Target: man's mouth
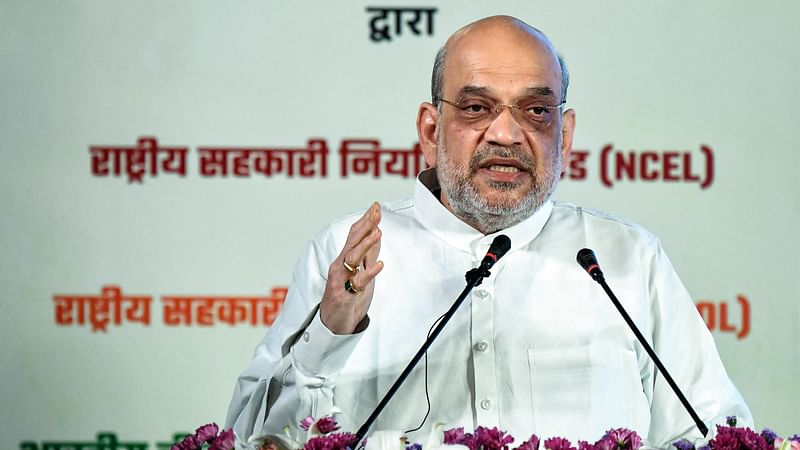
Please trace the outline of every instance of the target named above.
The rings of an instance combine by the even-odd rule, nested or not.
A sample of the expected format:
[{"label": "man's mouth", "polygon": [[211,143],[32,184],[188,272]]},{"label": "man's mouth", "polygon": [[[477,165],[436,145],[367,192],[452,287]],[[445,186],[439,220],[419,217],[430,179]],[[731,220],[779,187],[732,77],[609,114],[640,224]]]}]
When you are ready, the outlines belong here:
[{"label": "man's mouth", "polygon": [[529,171],[521,161],[513,158],[491,157],[481,163],[477,172],[483,176],[494,182],[518,184],[528,177]]},{"label": "man's mouth", "polygon": [[501,165],[492,165],[488,167],[489,170],[498,172],[509,173],[516,173],[520,171],[519,168],[513,166]]},{"label": "man's mouth", "polygon": [[522,172],[527,172],[527,170],[524,163],[514,158],[494,157],[490,157],[480,163],[478,168],[490,171],[507,174],[516,174]]}]

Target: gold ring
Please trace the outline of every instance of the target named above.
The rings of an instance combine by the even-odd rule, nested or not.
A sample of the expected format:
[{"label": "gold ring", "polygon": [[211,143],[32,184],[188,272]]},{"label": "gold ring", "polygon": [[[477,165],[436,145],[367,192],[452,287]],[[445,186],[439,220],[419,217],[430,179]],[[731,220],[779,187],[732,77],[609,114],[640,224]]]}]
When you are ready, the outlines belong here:
[{"label": "gold ring", "polygon": [[348,270],[351,273],[355,273],[359,270],[359,266],[355,267],[355,268],[349,265],[346,260],[343,260],[343,265],[347,271]]},{"label": "gold ring", "polygon": [[344,284],[344,287],[347,292],[354,295],[360,293],[361,291],[355,288],[353,284],[351,279],[347,279]]}]

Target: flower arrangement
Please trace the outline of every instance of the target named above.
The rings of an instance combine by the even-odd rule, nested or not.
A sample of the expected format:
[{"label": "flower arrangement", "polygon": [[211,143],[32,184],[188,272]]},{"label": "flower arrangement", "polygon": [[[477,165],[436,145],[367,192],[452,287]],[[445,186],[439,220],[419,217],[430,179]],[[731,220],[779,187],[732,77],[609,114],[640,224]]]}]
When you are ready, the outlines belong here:
[{"label": "flower arrangement", "polygon": [[[287,426],[284,430],[286,436],[263,436],[251,438],[247,443],[237,442],[231,429],[220,432],[216,424],[208,424],[198,428],[193,435],[188,435],[179,443],[172,446],[172,450],[352,450],[355,444],[356,434],[342,431],[332,414],[316,420],[309,415],[299,423],[301,429],[306,431],[305,444],[301,444],[299,437],[291,437]],[[610,429],[597,442],[578,441],[575,446],[567,439],[558,436],[543,440],[534,434],[514,448],[515,437],[497,429],[479,426],[471,434],[462,427],[445,430],[442,434],[436,426],[425,450],[431,450],[444,446],[466,450],[639,450],[642,446],[642,439],[636,432],[624,428]],[[678,450],[800,450],[800,435],[795,435],[787,439],[782,438],[766,427],[760,434],[748,428],[736,427],[736,417],[727,417],[727,426],[717,426],[717,433],[707,444],[697,447],[685,438],[672,444]],[[377,432],[367,440],[366,450],[424,450],[422,445],[408,442],[399,432]]]},{"label": "flower arrangement", "polygon": [[234,450],[235,446],[235,437],[232,429],[230,429],[219,432],[219,427],[214,423],[210,423],[202,426],[196,429],[195,433],[188,435],[179,443],[174,444],[170,450]]},{"label": "flower arrangement", "polygon": [[698,448],[685,438],[676,442],[672,445],[679,450],[770,450],[774,449],[785,450],[800,450],[800,435],[796,434],[788,439],[784,439],[768,428],[764,428],[760,434],[748,428],[736,427],[736,417],[730,415],[727,419],[727,426],[718,425],[716,436],[706,444]]},{"label": "flower arrangement", "polygon": [[[512,450],[539,450],[541,441],[542,450],[638,450],[642,443],[637,433],[623,428],[608,430],[604,436],[593,444],[579,440],[577,449],[567,438],[555,437],[542,441],[534,434],[527,440]],[[466,446],[470,450],[509,450],[509,444],[513,443],[515,438],[496,428],[489,428],[478,426],[473,434],[463,432],[463,428],[455,428],[444,432],[444,443],[450,445],[454,444]]]}]

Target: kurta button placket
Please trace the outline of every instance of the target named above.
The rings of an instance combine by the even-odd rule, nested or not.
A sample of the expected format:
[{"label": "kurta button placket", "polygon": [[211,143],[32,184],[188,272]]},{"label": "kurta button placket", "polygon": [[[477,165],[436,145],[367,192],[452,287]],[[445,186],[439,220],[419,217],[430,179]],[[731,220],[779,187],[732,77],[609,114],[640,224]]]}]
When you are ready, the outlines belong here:
[{"label": "kurta button placket", "polygon": [[[474,290],[473,300],[471,304],[471,327],[473,374],[475,385],[474,409],[476,413],[477,423],[486,426],[499,426],[499,415],[498,408],[494,408],[495,400],[498,396],[497,371],[495,356],[491,350],[494,345],[495,304],[493,300],[495,289],[494,276],[490,276],[482,281],[481,285]],[[476,266],[486,253],[493,238],[484,237],[473,247]],[[493,275],[497,271],[498,265],[492,271]]]}]

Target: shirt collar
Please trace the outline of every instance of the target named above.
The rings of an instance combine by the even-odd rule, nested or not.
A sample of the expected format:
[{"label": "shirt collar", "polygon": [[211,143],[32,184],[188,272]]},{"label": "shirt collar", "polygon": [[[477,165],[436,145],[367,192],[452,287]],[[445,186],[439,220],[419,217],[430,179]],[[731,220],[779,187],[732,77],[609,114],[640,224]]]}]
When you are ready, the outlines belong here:
[{"label": "shirt collar", "polygon": [[414,201],[417,220],[426,228],[442,240],[455,247],[471,253],[485,251],[496,235],[503,234],[507,235],[511,241],[511,252],[526,245],[538,236],[550,216],[553,207],[552,201],[548,200],[532,215],[516,225],[489,235],[484,235],[461,220],[449,211],[439,200],[438,196],[440,189],[435,168],[429,168],[419,173],[415,186]]}]

